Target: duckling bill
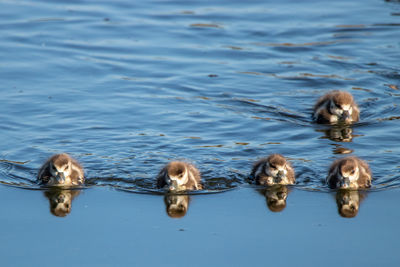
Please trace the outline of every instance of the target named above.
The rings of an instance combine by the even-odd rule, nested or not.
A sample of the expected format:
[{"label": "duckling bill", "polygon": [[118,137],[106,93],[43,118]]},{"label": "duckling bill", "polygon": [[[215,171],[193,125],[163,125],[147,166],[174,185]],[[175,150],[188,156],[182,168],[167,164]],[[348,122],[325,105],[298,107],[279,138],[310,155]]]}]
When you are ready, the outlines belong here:
[{"label": "duckling bill", "polygon": [[52,186],[67,186],[80,185],[84,184],[84,171],[82,166],[73,158],[67,154],[63,153],[54,155],[47,160],[40,169],[38,175],[38,179],[40,183],[45,185]]},{"label": "duckling bill", "polygon": [[268,157],[261,159],[254,164],[252,171],[251,176],[255,178],[256,184],[270,186],[278,184],[282,185],[295,184],[295,175],[294,170],[290,163],[286,159],[285,157],[279,154],[273,154]]},{"label": "duckling bill", "polygon": [[341,122],[348,123],[357,122],[359,119],[359,115],[360,111],[351,94],[347,92],[335,90],[324,95],[318,99],[314,107],[314,112],[313,116],[314,120],[318,123],[336,123]]},{"label": "duckling bill", "polygon": [[333,189],[339,188],[344,189],[350,189],[367,188],[371,187],[372,174],[368,165],[366,162],[356,157],[352,156],[353,157],[347,157],[340,159],[336,160],[330,167],[327,179],[327,183],[330,188]]},{"label": "duckling bill", "polygon": [[192,164],[180,161],[173,161],[166,165],[160,172],[157,177],[157,184],[158,188],[162,188],[168,185],[168,189],[172,191],[197,190],[202,189],[201,180],[201,176],[199,170]]}]

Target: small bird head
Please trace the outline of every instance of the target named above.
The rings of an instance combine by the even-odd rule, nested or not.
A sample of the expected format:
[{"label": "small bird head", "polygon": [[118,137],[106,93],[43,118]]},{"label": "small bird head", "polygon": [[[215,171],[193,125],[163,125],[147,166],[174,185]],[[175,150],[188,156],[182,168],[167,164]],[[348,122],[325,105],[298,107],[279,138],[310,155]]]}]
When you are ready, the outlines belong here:
[{"label": "small bird head", "polygon": [[339,169],[337,185],[338,188],[349,188],[351,184],[352,183],[358,180],[359,176],[359,170],[358,165],[356,160],[352,158],[347,158],[340,162]]},{"label": "small bird head", "polygon": [[286,180],[287,170],[287,163],[285,158],[281,155],[277,154],[272,154],[274,155],[269,156],[265,165],[265,172],[270,178],[271,176],[273,180],[272,183],[274,184],[278,184],[284,182],[288,182],[284,180]]},{"label": "small bird head", "polygon": [[188,181],[189,180],[187,167],[186,168],[185,163],[176,161],[175,162],[171,162],[167,167],[167,173],[166,182],[168,185],[170,190],[174,190],[177,191],[181,190],[185,190],[185,185]]},{"label": "small bird head", "polygon": [[354,103],[352,95],[350,93],[342,91],[338,91],[337,93],[333,94],[332,98],[329,104],[329,109],[331,113],[332,114],[337,116],[339,121],[343,122],[348,123],[352,121],[353,105]]},{"label": "small bird head", "polygon": [[49,169],[55,184],[64,184],[66,180],[66,178],[70,177],[70,176],[72,172],[72,163],[69,157],[70,156],[68,156],[64,154],[60,154],[51,161],[50,160],[50,164]]}]

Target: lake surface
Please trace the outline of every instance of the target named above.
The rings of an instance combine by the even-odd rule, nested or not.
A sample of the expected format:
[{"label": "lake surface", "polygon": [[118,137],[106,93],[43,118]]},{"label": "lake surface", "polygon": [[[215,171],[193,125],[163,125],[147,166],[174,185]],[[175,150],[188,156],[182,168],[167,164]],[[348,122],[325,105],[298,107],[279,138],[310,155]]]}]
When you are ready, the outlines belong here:
[{"label": "lake surface", "polygon": [[[149,266],[236,266],[295,265],[398,266],[400,200],[400,1],[215,1],[24,1],[0,0],[0,139],[0,202],[1,256],[3,266],[88,266],[132,265]],[[87,185],[80,190],[45,190],[36,184],[36,175],[41,165],[53,153],[69,152],[85,166]],[[350,127],[336,127],[314,124],[311,119],[312,106],[320,95],[334,89],[350,91],[361,108],[361,120]],[[338,192],[329,190],[324,182],[329,165],[336,159],[354,154],[369,163],[374,178],[371,190]],[[164,195],[164,191],[156,189],[155,177],[164,164],[175,159],[183,159],[195,163],[202,173],[205,189],[198,193],[189,195]],[[249,179],[252,164],[258,159],[272,153],[280,153],[288,157],[296,171],[296,186],[269,190],[253,185]],[[350,201],[357,209],[352,212],[341,209],[341,205]],[[186,208],[178,211],[170,208],[177,205]],[[279,203],[272,201],[277,195],[281,198]]]}]

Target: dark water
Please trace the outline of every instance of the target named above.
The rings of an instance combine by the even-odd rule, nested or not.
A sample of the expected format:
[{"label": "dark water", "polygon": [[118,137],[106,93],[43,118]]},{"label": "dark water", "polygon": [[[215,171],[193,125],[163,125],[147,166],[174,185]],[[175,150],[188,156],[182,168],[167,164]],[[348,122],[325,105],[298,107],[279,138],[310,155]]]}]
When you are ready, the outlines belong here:
[{"label": "dark water", "polygon": [[[6,265],[50,264],[55,261],[60,265],[183,265],[188,261],[196,265],[240,265],[293,264],[298,262],[334,265],[350,261],[354,264],[397,266],[400,259],[396,251],[398,234],[400,169],[400,55],[400,5],[398,1],[218,1],[213,3],[204,1],[10,1],[0,1],[0,77],[1,85],[0,108],[0,183],[18,188],[1,187],[1,223],[3,243],[0,255]],[[87,188],[80,191],[46,192],[36,185],[37,170],[48,156],[66,151],[79,160],[86,169]],[[317,125],[311,122],[311,108],[317,97],[332,89],[347,90],[353,94],[361,109],[361,121],[348,128]],[[349,154],[356,155],[369,162],[374,177],[372,189],[366,192],[338,193],[329,191],[324,182],[328,166],[335,159]],[[162,166],[172,159],[185,159],[195,163],[202,172],[205,186],[204,194],[187,196],[164,196],[155,187],[154,178]],[[281,153],[289,158],[296,170],[297,185],[277,192],[269,192],[249,184],[248,176],[253,161],[272,153]],[[360,209],[347,217],[338,211],[337,199],[354,200]],[[274,194],[287,197],[286,207],[267,206],[266,197],[273,198]],[[186,214],[167,211],[166,206],[179,204],[187,208]],[[63,208],[56,205],[57,201],[67,203]]]}]

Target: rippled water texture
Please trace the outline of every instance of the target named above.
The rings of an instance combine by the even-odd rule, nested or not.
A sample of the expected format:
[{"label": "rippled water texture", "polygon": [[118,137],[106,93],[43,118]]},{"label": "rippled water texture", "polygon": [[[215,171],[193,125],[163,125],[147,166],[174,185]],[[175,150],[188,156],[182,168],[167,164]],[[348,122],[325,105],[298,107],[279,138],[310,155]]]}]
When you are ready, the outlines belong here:
[{"label": "rippled water texture", "polygon": [[[327,166],[345,150],[368,160],[374,172],[374,188],[398,186],[400,156],[398,130],[400,112],[399,101],[399,7],[398,3],[373,1],[367,3],[326,2],[240,3],[222,2],[214,4],[165,1],[146,3],[130,3],[126,1],[70,3],[2,1],[1,22],[2,37],[1,50],[2,103],[1,107],[2,149],[1,179],[8,183],[27,181],[34,182],[37,169],[50,154],[66,151],[80,159],[87,171],[87,177],[95,183],[126,187],[154,187],[153,179],[163,164],[172,159],[187,159],[197,164],[203,173],[206,181],[218,189],[244,184],[253,161],[270,153],[279,152],[290,158],[297,171],[299,185],[307,188],[322,189]],[[361,121],[352,127],[347,137],[333,128],[313,124],[310,118],[311,108],[317,97],[331,89],[348,90],[354,95],[362,110]]]},{"label": "rippled water texture", "polygon": [[[155,188],[155,177],[164,164],[173,159],[184,159],[196,164],[202,173],[205,187],[203,193],[225,192],[235,188],[243,189],[233,194],[239,198],[253,186],[263,195],[286,195],[269,193],[248,183],[252,162],[271,153],[280,153],[288,157],[296,171],[297,182],[290,190],[329,192],[324,181],[331,161],[346,155],[355,155],[369,162],[374,177],[372,191],[391,191],[400,186],[400,66],[400,5],[398,1],[249,1],[18,1],[0,1],[0,76],[1,84],[0,109],[0,183],[30,189],[40,189],[36,183],[37,172],[42,163],[53,153],[69,152],[85,166],[88,188],[103,187],[138,193],[163,193]],[[319,96],[333,89],[350,91],[361,108],[361,120],[350,127],[336,127],[314,124],[311,119],[312,106]],[[78,194],[69,192],[61,196],[62,200],[78,198]],[[165,203],[179,203],[178,199],[166,197]],[[51,208],[54,193],[47,193]],[[61,212],[69,213],[67,206]]]}]

